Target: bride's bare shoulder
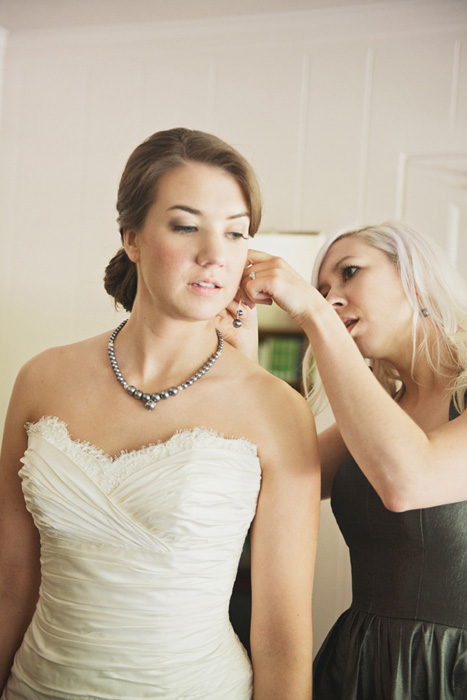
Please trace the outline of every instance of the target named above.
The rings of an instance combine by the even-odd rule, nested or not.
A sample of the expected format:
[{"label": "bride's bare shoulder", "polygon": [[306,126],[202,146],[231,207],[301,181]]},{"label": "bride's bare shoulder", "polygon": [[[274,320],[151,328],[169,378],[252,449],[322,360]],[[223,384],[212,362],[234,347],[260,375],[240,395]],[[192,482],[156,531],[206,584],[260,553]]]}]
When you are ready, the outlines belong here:
[{"label": "bride's bare shoulder", "polygon": [[73,343],[49,348],[32,357],[29,361],[27,361],[21,370],[21,374],[32,375],[38,372],[58,371],[63,364],[67,365],[78,361],[83,362],[101,355],[106,349],[107,344],[111,331]]},{"label": "bride's bare shoulder", "polygon": [[94,371],[107,361],[107,343],[111,332],[108,332],[77,342],[44,350],[27,361],[20,370],[15,383],[14,394],[19,397],[23,396],[27,398],[29,404],[40,403],[60,387],[66,390],[67,386],[76,385],[76,378]]},{"label": "bride's bare shoulder", "polygon": [[244,399],[248,398],[249,405],[256,408],[259,403],[263,411],[272,412],[282,416],[284,411],[284,406],[290,407],[292,411],[304,411],[309,415],[309,409],[303,396],[286,382],[270,373],[256,362],[244,356],[238,350],[228,347],[229,364],[226,369],[228,380],[234,385],[241,386],[241,393]]}]

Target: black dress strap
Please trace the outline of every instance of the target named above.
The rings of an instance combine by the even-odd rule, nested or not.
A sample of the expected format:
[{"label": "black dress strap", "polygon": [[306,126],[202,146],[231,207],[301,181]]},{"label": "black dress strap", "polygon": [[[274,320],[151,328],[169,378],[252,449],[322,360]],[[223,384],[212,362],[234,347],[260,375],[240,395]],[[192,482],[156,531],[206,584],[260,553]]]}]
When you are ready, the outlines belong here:
[{"label": "black dress strap", "polygon": [[[453,420],[459,416],[460,414],[455,405],[454,400],[452,397],[450,404],[449,413],[449,420]],[[467,409],[467,390],[464,394],[464,409]]]}]

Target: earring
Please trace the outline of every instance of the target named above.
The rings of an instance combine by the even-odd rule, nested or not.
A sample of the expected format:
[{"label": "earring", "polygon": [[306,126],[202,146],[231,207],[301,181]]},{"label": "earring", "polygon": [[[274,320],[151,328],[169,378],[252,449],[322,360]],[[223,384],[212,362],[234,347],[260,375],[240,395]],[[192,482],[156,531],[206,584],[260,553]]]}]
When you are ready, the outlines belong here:
[{"label": "earring", "polygon": [[242,305],[242,301],[240,301],[239,304],[236,317],[233,321],[233,324],[234,328],[238,328],[242,326],[242,321],[240,317],[243,316],[244,311],[241,307]]},{"label": "earring", "polygon": [[422,308],[421,311],[422,316],[426,317],[430,316],[430,314],[427,308]]}]

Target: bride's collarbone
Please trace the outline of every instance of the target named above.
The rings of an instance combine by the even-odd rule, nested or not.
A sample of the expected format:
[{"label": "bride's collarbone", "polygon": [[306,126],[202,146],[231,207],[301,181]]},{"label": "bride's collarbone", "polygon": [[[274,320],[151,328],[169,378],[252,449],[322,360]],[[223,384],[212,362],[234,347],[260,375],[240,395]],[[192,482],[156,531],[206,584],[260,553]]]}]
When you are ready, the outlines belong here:
[{"label": "bride's collarbone", "polygon": [[[167,399],[161,399],[153,410],[147,410],[143,402],[130,396],[118,382],[106,358],[98,354],[92,359],[88,353],[79,353],[72,362],[68,352],[61,355],[57,364],[44,376],[38,400],[28,420],[35,423],[44,416],[55,417],[66,424],[71,439],[91,443],[110,455],[125,451],[137,450],[146,445],[168,440],[179,430],[187,430],[197,427],[205,427],[224,435],[244,437],[254,440],[254,435],[249,435],[253,421],[248,420],[249,405],[255,403],[249,400],[251,384],[240,363],[233,363],[229,353],[225,353],[225,362],[220,362],[190,387]],[[170,381],[164,386],[141,387],[152,394],[169,388]]]},{"label": "bride's collarbone", "polygon": [[117,390],[104,391],[102,387],[95,387],[93,391],[59,392],[52,401],[44,403],[44,409],[34,416],[33,423],[43,416],[54,416],[66,424],[71,439],[89,443],[96,446],[108,455],[114,455],[124,451],[133,451],[150,444],[165,442],[180,430],[190,430],[194,428],[206,428],[227,436],[248,438],[240,411],[232,409],[232,401],[225,397],[221,398],[199,385],[188,389],[168,399],[161,399],[153,410],[147,410],[142,402],[131,397],[115,382]]}]

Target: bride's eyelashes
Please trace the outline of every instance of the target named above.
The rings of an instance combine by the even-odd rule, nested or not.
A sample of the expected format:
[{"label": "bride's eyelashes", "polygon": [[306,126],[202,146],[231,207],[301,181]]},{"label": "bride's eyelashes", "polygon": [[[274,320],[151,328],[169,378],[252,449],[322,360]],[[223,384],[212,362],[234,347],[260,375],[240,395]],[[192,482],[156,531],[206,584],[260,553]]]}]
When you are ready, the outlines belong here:
[{"label": "bride's eyelashes", "polygon": [[171,228],[173,232],[180,233],[186,233],[184,234],[192,233],[197,231],[197,227],[193,225],[171,224]]},{"label": "bride's eyelashes", "polygon": [[239,232],[231,231],[232,232],[227,232],[227,236],[231,238],[233,240],[237,240],[241,239],[248,240],[249,236],[247,234],[246,237],[243,233]]},{"label": "bride's eyelashes", "polygon": [[[187,234],[194,233],[199,230],[198,226],[194,225],[178,224],[173,223],[175,224],[171,224],[171,230],[176,233]],[[249,236],[239,231],[226,231],[225,234],[229,239],[234,240],[240,240],[238,239],[248,240]]]}]

